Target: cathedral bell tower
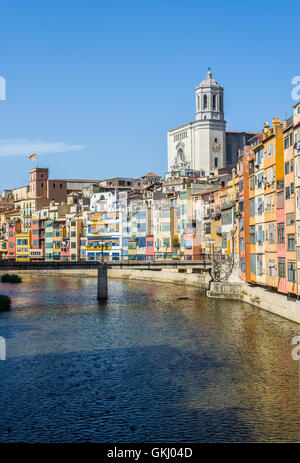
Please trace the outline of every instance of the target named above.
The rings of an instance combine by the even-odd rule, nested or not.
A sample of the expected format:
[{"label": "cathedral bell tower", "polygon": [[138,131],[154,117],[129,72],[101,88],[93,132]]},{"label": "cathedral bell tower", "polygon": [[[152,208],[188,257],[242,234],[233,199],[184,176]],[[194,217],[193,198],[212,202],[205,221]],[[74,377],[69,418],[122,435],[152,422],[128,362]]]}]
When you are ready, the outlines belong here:
[{"label": "cathedral bell tower", "polygon": [[209,67],[207,76],[195,90],[196,103],[196,107],[195,120],[224,120],[223,97],[223,88],[212,78],[212,74]]},{"label": "cathedral bell tower", "polygon": [[226,121],[224,120],[223,93],[223,88],[212,76],[209,68],[206,77],[195,90],[196,108],[195,117],[195,121],[180,126],[168,131],[168,172],[190,169],[202,173],[207,176],[213,171],[224,168],[226,165],[225,153],[226,149]]},{"label": "cathedral bell tower", "polygon": [[223,87],[213,78],[209,67],[206,78],[195,88],[196,107],[194,131],[195,129],[195,143],[194,168],[198,170],[203,169],[208,174],[213,170],[225,167],[225,146],[226,148],[225,137],[226,124],[224,117]]}]

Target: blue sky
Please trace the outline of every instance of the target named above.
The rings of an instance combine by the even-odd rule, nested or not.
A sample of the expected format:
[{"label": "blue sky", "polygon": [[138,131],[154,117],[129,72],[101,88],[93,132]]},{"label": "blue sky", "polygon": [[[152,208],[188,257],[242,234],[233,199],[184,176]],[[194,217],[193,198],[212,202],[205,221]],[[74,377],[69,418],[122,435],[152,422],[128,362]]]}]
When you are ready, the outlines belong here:
[{"label": "blue sky", "polygon": [[51,178],[106,178],[116,176],[138,177],[151,170],[162,175],[167,169],[167,130],[194,119],[194,87],[202,81],[210,65],[214,78],[225,87],[225,110],[228,129],[256,131],[262,128],[264,121],[290,116],[294,102],[291,97],[291,78],[300,74],[299,53],[299,1],[290,0],[287,5],[279,1],[259,2],[182,0],[122,1],[111,0],[17,1],[1,1],[0,56],[0,75],[6,78],[7,101],[0,101],[0,190],[28,184],[28,170],[35,165],[27,157],[34,151],[39,153],[39,167],[49,167]]}]

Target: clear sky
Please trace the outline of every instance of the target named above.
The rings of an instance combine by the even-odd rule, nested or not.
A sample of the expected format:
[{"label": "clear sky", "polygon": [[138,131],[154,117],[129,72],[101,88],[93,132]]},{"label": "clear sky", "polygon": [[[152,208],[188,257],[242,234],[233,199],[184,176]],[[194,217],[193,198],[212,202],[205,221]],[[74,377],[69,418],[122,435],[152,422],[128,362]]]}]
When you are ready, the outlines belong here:
[{"label": "clear sky", "polygon": [[167,167],[167,130],[194,120],[194,88],[204,79],[209,65],[214,77],[225,89],[225,110],[228,130],[261,130],[264,122],[275,117],[285,118],[291,115],[293,102],[291,95],[293,76],[300,75],[299,44],[300,1],[296,0],[267,2],[254,0],[250,2],[216,0],[212,2],[197,0],[50,0],[2,0],[0,8],[1,21],[0,34],[0,75],[6,79],[7,91],[5,101],[0,101],[0,189],[26,185],[29,180],[28,170],[36,165],[27,158],[33,152],[39,153],[39,167],[49,167],[51,178],[91,178],[99,179],[117,176],[139,177],[149,171],[164,175]]}]

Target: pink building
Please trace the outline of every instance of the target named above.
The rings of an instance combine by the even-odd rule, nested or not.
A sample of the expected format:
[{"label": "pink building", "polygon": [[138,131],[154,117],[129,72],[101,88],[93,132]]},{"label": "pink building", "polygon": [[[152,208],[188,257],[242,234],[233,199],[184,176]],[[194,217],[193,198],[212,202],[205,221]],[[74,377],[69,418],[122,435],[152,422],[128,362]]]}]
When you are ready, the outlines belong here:
[{"label": "pink building", "polygon": [[62,247],[60,249],[60,261],[70,261],[70,249],[68,244],[66,245],[62,245]]},{"label": "pink building", "polygon": [[276,213],[277,231],[277,247],[278,269],[278,291],[283,293],[287,293],[286,263],[286,254],[285,231],[286,225],[285,212],[284,187],[277,190],[277,209]]},{"label": "pink building", "polygon": [[9,220],[7,226],[8,246],[8,259],[15,259],[16,255],[16,233],[21,231],[21,223],[22,222],[18,221]]},{"label": "pink building", "polygon": [[146,237],[146,260],[155,260],[154,245],[154,239],[153,235],[151,235]]},{"label": "pink building", "polygon": [[200,259],[201,249],[200,237],[195,233],[185,233],[184,236],[184,260],[198,260]]}]

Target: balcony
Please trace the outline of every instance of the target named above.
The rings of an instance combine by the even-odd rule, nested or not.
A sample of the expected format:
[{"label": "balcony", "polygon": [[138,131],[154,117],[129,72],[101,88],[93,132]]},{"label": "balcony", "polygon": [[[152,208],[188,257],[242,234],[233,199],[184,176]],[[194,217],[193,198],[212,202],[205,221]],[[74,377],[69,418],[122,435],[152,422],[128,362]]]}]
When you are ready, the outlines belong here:
[{"label": "balcony", "polygon": [[221,209],[222,211],[228,209],[232,208],[234,205],[234,201],[228,201],[224,202],[221,206]]}]

